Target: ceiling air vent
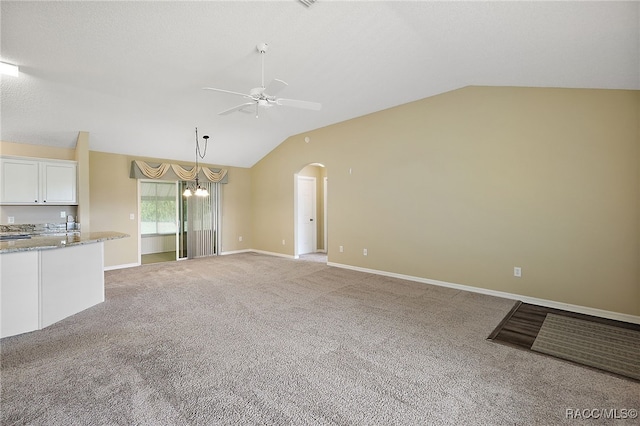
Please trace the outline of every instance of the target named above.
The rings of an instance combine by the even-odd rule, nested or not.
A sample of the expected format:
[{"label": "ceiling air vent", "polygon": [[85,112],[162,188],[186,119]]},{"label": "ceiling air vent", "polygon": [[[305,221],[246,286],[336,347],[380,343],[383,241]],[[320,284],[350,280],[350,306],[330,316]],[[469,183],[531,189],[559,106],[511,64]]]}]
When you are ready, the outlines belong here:
[{"label": "ceiling air vent", "polygon": [[301,3],[307,7],[309,7],[314,4],[316,0],[299,0],[300,2]]}]

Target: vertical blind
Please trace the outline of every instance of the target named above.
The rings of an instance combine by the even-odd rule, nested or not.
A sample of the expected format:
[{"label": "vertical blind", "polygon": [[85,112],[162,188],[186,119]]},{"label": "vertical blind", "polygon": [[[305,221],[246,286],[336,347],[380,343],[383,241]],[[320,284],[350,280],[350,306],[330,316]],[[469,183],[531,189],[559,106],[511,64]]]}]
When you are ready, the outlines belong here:
[{"label": "vertical blind", "polygon": [[208,190],[210,195],[206,197],[193,196],[188,198],[187,205],[187,258],[194,258],[213,255],[217,253],[216,240],[217,242],[217,232],[216,225],[218,221],[217,214],[218,184],[207,182],[199,184],[204,188]]}]

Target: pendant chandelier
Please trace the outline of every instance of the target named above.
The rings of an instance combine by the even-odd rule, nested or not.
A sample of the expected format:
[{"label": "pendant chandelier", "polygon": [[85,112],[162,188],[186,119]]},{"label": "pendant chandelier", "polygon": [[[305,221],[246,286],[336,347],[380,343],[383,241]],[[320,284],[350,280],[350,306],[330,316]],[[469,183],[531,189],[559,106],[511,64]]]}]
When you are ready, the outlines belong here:
[{"label": "pendant chandelier", "polygon": [[205,158],[209,136],[205,135],[203,136],[204,142],[204,149],[201,153],[198,137],[198,131],[196,126],[195,131],[196,152],[195,159],[195,185],[192,190],[188,183],[184,193],[183,191],[183,196],[188,197],[194,195],[201,197],[205,197],[209,196],[209,191],[205,188],[200,186],[198,174],[199,174],[198,158],[203,159]]}]

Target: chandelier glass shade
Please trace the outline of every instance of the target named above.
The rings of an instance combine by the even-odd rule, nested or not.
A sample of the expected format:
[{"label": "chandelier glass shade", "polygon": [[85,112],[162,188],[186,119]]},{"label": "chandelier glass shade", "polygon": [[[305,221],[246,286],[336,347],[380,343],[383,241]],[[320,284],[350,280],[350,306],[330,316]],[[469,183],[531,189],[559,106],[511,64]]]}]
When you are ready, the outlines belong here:
[{"label": "chandelier glass shade", "polygon": [[198,177],[196,177],[195,181],[195,185],[193,189],[193,191],[188,185],[187,187],[183,193],[183,196],[188,197],[192,196],[193,195],[201,197],[205,197],[209,196],[209,193],[207,189],[202,187],[199,183]]}]

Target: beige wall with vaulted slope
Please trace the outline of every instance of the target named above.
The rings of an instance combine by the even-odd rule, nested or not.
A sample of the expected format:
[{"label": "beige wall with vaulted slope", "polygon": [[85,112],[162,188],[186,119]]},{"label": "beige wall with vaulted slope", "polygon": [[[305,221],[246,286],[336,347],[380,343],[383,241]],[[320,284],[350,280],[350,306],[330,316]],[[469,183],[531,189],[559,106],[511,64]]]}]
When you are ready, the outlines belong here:
[{"label": "beige wall with vaulted slope", "polygon": [[[468,87],[288,138],[252,168],[253,249],[293,255],[293,175],[306,165],[317,161],[327,166],[328,184],[329,262],[478,287],[632,315],[640,315],[640,91],[475,87]],[[522,267],[522,278],[513,277],[513,266]]]}]

